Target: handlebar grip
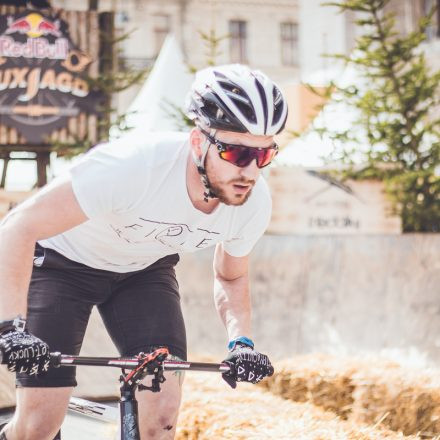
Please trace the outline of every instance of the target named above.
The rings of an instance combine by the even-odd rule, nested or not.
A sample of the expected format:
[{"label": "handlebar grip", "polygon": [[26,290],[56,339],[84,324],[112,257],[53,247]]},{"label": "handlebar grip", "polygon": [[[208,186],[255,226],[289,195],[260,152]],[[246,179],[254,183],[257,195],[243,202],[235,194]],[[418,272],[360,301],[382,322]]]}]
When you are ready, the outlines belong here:
[{"label": "handlebar grip", "polygon": [[61,365],[61,353],[59,352],[54,352],[50,353],[50,366],[56,368],[60,367]]}]

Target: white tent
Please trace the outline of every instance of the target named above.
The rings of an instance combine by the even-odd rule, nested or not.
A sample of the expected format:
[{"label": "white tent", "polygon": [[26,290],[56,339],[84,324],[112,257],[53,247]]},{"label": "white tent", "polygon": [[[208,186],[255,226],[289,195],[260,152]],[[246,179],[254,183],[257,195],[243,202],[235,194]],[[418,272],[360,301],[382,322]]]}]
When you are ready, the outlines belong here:
[{"label": "white tent", "polygon": [[[193,80],[193,76],[184,62],[182,53],[175,37],[170,34],[166,39],[152,70],[144,84],[128,109],[126,118],[127,126],[133,128],[137,134],[152,131],[174,131],[182,129],[176,117],[179,109],[183,109],[186,95]],[[111,133],[112,138],[121,134],[116,130]]]},{"label": "white tent", "polygon": [[[331,152],[336,148],[340,149],[342,144],[336,146],[331,138],[327,135],[320,136],[316,131],[308,130],[302,136],[291,141],[280,153],[276,158],[276,162],[281,165],[298,165],[306,167],[319,167],[325,165]],[[354,123],[359,116],[358,111],[342,101],[340,102],[331,102],[325,105],[322,110],[312,123],[316,128],[324,128],[341,132],[347,130],[356,130],[356,137],[365,138],[363,130],[358,127],[355,128]],[[337,83],[343,87],[354,84],[358,87],[365,87],[365,80],[359,77],[355,70],[351,68],[347,68],[339,77],[336,76],[337,70],[330,72],[317,72],[305,80],[307,83],[321,86],[336,78]],[[360,153],[364,148],[360,145],[358,148]],[[362,157],[359,153],[359,162],[362,162]]]}]

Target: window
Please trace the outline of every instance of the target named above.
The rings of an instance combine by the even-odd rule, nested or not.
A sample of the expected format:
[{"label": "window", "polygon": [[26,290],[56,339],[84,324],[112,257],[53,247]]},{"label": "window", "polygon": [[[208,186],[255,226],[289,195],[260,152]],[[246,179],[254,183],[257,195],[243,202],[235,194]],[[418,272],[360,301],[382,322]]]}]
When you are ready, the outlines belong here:
[{"label": "window", "polygon": [[243,63],[247,62],[247,23],[244,21],[236,20],[232,20],[229,22],[230,44],[230,56],[231,62],[236,62]]},{"label": "window", "polygon": [[296,23],[286,22],[280,24],[281,38],[281,60],[283,65],[287,66],[291,66],[298,65],[298,26]]},{"label": "window", "polygon": [[440,0],[422,0],[422,11],[423,15],[428,15],[434,7],[435,10],[431,20],[431,24],[427,27],[425,32],[428,40],[432,40],[440,37]]},{"label": "window", "polygon": [[170,31],[170,16],[165,14],[158,14],[153,16],[154,28],[153,27],[154,35],[154,48],[155,50],[153,54],[158,55],[160,51],[166,37]]}]

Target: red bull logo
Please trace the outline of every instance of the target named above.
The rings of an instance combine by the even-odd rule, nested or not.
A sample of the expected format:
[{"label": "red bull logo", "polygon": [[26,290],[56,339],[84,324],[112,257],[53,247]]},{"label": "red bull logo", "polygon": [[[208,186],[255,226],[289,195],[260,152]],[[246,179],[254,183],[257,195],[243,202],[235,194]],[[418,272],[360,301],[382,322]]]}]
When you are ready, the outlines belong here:
[{"label": "red bull logo", "polygon": [[31,13],[14,21],[12,17],[8,17],[8,27],[4,34],[9,34],[16,33],[25,34],[29,37],[36,38],[43,36],[52,35],[56,37],[61,37],[61,33],[59,27],[60,25],[58,20],[54,22],[51,21],[37,13]]}]

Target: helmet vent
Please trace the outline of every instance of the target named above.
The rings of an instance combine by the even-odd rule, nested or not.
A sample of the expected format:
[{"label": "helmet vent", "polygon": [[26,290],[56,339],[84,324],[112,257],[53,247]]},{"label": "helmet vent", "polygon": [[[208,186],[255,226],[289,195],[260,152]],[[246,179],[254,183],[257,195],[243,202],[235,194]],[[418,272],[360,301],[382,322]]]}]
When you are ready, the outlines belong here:
[{"label": "helmet vent", "polygon": [[232,81],[228,80],[227,81],[219,80],[219,83],[225,93],[234,103],[247,120],[253,123],[256,123],[256,117],[254,108],[249,97],[242,88],[233,83]]},{"label": "helmet vent", "polygon": [[248,96],[242,89],[232,82],[230,81],[219,81],[219,83],[223,90],[230,99],[235,100],[240,100],[246,103],[250,103],[250,100]]},{"label": "helmet vent", "polygon": [[268,105],[266,95],[263,87],[258,78],[255,78],[255,83],[259,93],[261,100],[263,109],[264,119],[264,133],[266,134],[267,130],[268,120]]},{"label": "helmet vent", "polygon": [[273,90],[274,110],[273,119],[272,123],[274,124],[278,123],[280,119],[283,112],[283,108],[284,104],[282,95],[278,88],[274,86]]},{"label": "helmet vent", "polygon": [[246,120],[255,123],[257,122],[254,109],[253,110],[253,106],[252,106],[247,103],[242,102],[244,101],[239,100],[235,100],[235,104],[243,115],[245,116]]},{"label": "helmet vent", "polygon": [[205,101],[203,108],[205,114],[210,118],[215,118],[219,109],[217,105],[214,102],[210,101]]},{"label": "helmet vent", "polygon": [[222,73],[218,71],[215,71],[213,72],[216,77],[221,78],[227,79],[227,76]]}]

